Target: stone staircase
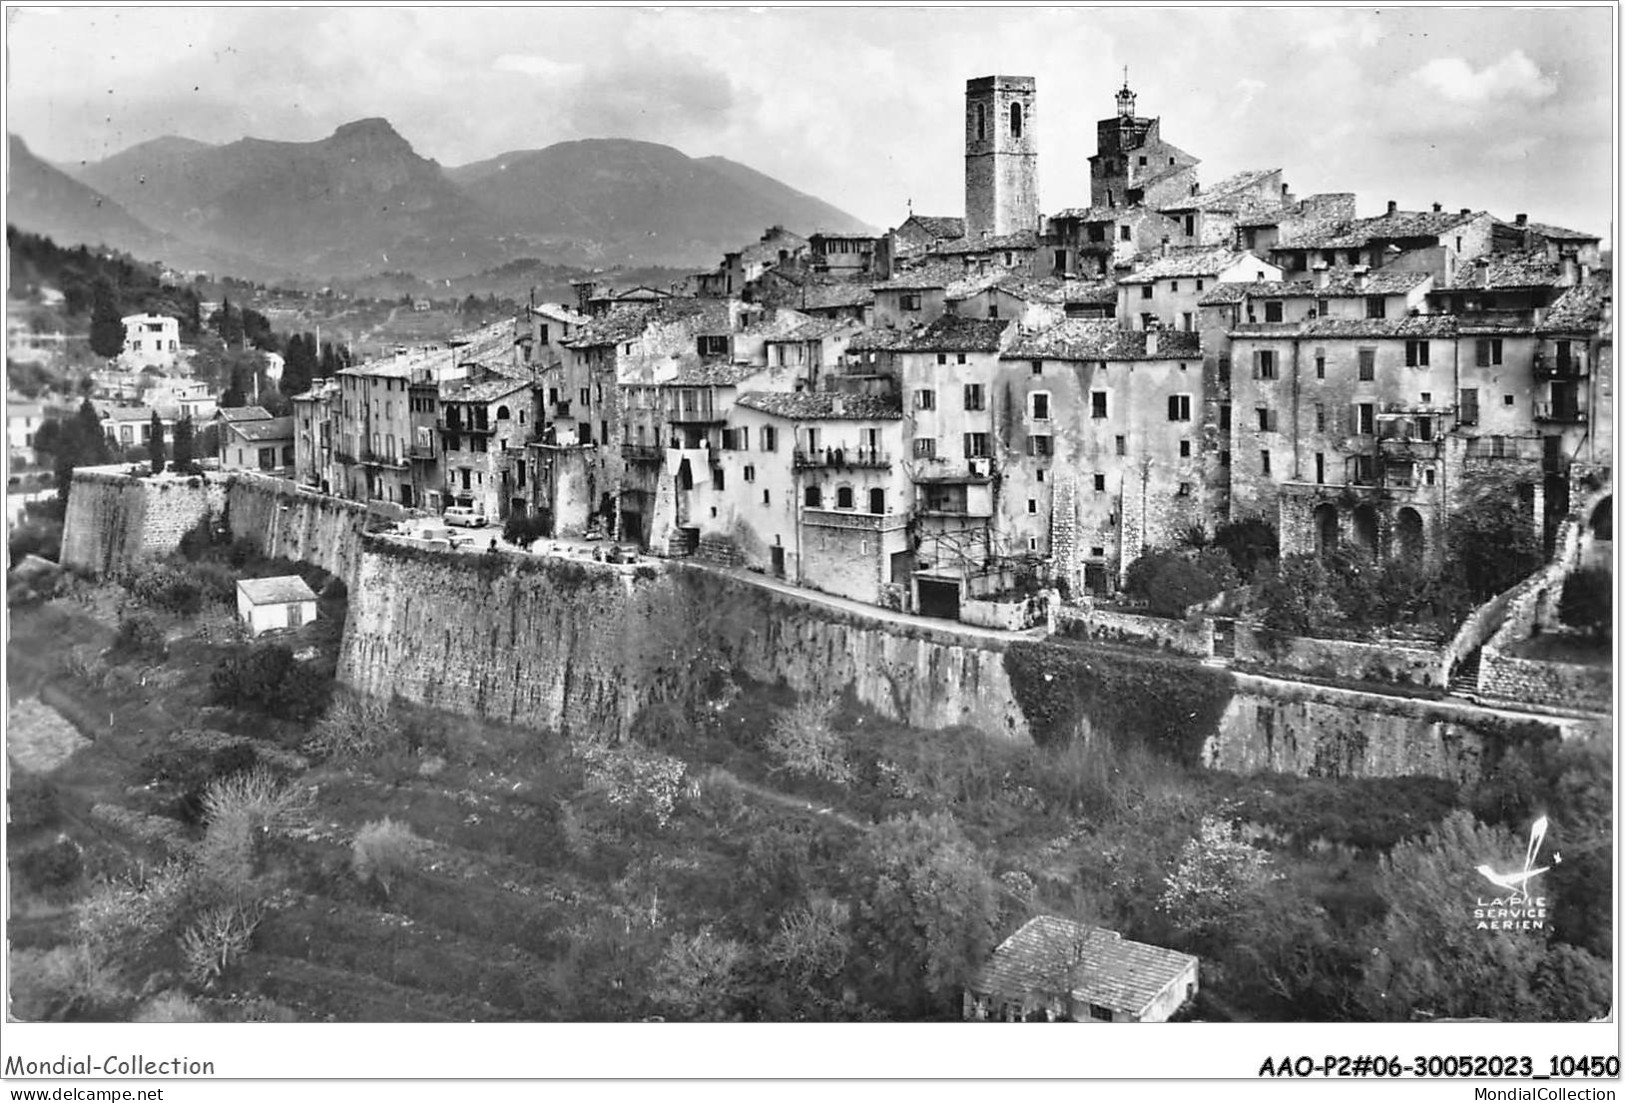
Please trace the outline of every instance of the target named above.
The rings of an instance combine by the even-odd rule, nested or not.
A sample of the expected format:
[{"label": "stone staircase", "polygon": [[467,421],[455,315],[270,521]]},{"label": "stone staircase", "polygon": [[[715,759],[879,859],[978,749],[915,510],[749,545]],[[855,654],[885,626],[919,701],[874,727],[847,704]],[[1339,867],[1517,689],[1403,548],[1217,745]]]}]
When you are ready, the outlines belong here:
[{"label": "stone staircase", "polygon": [[1451,673],[1448,687],[1450,694],[1460,696],[1473,696],[1479,692],[1479,676],[1482,648],[1476,648],[1461,661]]}]

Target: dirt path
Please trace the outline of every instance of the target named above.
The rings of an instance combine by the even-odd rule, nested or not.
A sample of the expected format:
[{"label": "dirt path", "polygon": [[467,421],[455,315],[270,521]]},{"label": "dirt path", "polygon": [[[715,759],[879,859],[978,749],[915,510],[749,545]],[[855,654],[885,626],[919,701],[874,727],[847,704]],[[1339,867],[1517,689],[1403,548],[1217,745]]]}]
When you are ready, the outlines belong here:
[{"label": "dirt path", "polygon": [[783,808],[830,820],[855,831],[867,832],[873,829],[873,824],[863,822],[836,810],[830,806],[822,806],[817,802],[783,793],[730,775],[732,784],[742,791]]}]

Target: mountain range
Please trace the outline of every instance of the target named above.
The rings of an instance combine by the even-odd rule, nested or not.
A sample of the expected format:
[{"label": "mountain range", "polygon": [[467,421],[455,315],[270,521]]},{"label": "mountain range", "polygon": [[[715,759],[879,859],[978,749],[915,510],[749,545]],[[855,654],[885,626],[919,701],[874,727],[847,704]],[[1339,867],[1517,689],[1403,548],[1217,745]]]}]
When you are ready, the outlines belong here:
[{"label": "mountain range", "polygon": [[10,220],[23,229],[48,234],[61,242],[103,243],[186,266],[242,265],[296,276],[341,278],[388,270],[439,278],[479,271],[521,257],[574,265],[655,264],[700,268],[717,264],[723,252],[751,243],[771,224],[801,232],[869,229],[852,216],[744,165],[719,157],[692,158],[663,144],[616,139],[570,141],[447,169],[421,155],[383,118],[346,123],[325,139],[303,143],[245,139],[220,146],[172,136],[148,141],[96,162],[57,168],[32,155],[18,137],[11,137]]}]

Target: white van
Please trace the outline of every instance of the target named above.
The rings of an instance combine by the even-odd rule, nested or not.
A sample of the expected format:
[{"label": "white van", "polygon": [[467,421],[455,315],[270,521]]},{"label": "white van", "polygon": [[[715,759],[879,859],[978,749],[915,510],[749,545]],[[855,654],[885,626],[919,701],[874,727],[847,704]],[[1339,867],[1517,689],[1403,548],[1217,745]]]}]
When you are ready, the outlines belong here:
[{"label": "white van", "polygon": [[483,527],[487,523],[484,515],[471,507],[459,506],[451,506],[444,511],[443,518],[445,524],[466,527]]}]

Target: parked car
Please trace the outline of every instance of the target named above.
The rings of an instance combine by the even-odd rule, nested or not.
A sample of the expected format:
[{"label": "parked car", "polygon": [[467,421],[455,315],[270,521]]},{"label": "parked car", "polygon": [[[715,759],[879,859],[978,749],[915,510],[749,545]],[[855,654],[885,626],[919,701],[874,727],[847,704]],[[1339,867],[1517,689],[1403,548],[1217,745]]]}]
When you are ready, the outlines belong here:
[{"label": "parked car", "polygon": [[471,507],[453,506],[444,510],[443,519],[446,524],[465,527],[482,527],[486,525],[487,521],[484,515]]}]

